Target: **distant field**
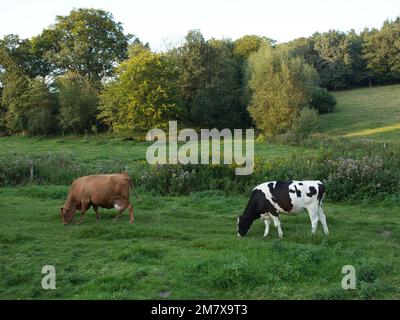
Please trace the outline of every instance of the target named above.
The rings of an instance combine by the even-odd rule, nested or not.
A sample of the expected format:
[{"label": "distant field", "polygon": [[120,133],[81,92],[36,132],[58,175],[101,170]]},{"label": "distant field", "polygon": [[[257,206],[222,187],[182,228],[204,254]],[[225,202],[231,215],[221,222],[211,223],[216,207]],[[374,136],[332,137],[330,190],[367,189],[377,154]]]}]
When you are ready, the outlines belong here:
[{"label": "distant field", "polygon": [[[87,214],[83,225],[63,226],[58,211],[68,191],[68,186],[29,186],[21,188],[0,188],[0,299],[145,299],[166,297],[170,299],[343,299],[400,298],[400,228],[398,222],[398,209],[392,206],[350,205],[326,203],[325,209],[331,233],[326,239],[319,225],[316,237],[311,236],[308,214],[302,213],[292,217],[282,216],[283,240],[278,239],[276,229],[272,227],[268,240],[263,238],[264,223],[256,221],[248,236],[242,239],[236,237],[236,216],[245,206],[248,197],[225,197],[222,192],[208,191],[180,197],[155,197],[149,194],[141,194],[143,201],[135,204],[135,225],[129,225],[126,212],[120,221],[113,224],[114,210],[100,210],[102,221],[97,225],[92,208]],[[54,265],[57,275],[57,289],[50,291],[41,290],[41,268],[45,265]],[[342,267],[349,264],[357,268],[357,290],[341,290]]]},{"label": "distant field", "polygon": [[[18,137],[4,137],[0,138],[0,156],[21,156],[25,155],[32,156],[38,156],[50,153],[71,153],[77,160],[85,162],[104,160],[111,160],[116,158],[126,161],[146,160],[146,150],[152,144],[148,142],[127,141],[120,138],[114,138],[107,135],[98,135],[100,136],[78,137],[61,137],[45,139],[46,138]],[[255,142],[255,156],[265,160],[280,157],[285,158],[294,154],[310,154],[315,152],[314,150],[298,147],[282,145],[271,145],[260,142]]]},{"label": "distant field", "polygon": [[335,93],[338,103],[336,112],[321,116],[323,132],[333,136],[355,137],[353,138],[365,137],[380,141],[385,141],[400,142],[400,85],[382,86],[381,87],[367,88],[345,91]]}]

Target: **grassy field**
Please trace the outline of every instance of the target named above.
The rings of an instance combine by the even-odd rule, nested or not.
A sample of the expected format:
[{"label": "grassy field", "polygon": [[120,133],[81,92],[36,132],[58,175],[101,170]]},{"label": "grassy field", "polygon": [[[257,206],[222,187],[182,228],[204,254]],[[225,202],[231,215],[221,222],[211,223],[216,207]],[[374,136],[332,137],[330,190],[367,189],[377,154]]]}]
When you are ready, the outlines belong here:
[{"label": "grassy field", "polygon": [[365,137],[375,139],[373,140],[400,142],[400,85],[392,85],[383,87],[367,88],[339,92],[335,93],[338,103],[336,112],[321,116],[322,122],[322,131],[327,134],[334,136],[357,137]]},{"label": "grassy field", "polygon": [[[227,197],[215,191],[196,193],[189,197],[154,197],[148,194],[142,194],[143,201],[135,205],[135,225],[128,225],[128,215],[115,224],[111,223],[115,211],[100,210],[102,221],[96,225],[94,212],[89,211],[83,225],[63,226],[57,210],[63,202],[68,190],[67,186],[29,186],[21,188],[0,188],[0,298],[54,299],[101,299],[105,298],[134,299],[165,298],[172,299],[220,299],[285,299],[400,298],[400,279],[399,275],[400,257],[400,227],[398,223],[398,208],[391,207],[335,204],[327,203],[325,208],[331,233],[326,239],[320,227],[316,236],[311,237],[309,217],[306,213],[281,218],[285,238],[278,241],[276,229],[272,228],[268,239],[263,239],[263,223],[256,221],[248,236],[242,239],[236,237],[236,216],[246,204],[247,197]],[[349,264],[356,266],[358,281],[356,291],[345,291],[340,288],[342,267]],[[43,265],[54,265],[57,273],[57,289],[52,291],[41,290],[41,269]]]},{"label": "grassy field", "polygon": [[[71,136],[51,138],[50,139],[29,137],[6,137],[0,138],[0,155],[3,156],[15,157],[28,155],[33,157],[51,153],[64,153],[71,154],[76,161],[87,163],[95,161],[113,160],[117,159],[130,162],[146,159],[146,150],[153,143],[149,142],[127,141],[121,138],[110,137],[110,135],[104,135],[81,137],[75,137]],[[316,152],[315,150],[294,146],[278,145],[272,145],[261,142],[255,142],[255,155],[265,160],[280,157],[286,158],[291,155],[298,154],[312,154]]]},{"label": "grassy field", "polygon": [[[400,245],[399,206],[392,199],[379,203],[325,203],[324,207],[331,233],[328,237],[323,236],[320,225],[316,236],[311,237],[308,213],[282,217],[284,239],[279,241],[275,228],[271,227],[269,239],[262,239],[264,224],[257,220],[247,237],[239,240],[236,235],[236,216],[242,212],[248,200],[246,196],[226,196],[223,191],[210,190],[177,197],[159,196],[139,190],[142,202],[135,201],[135,225],[129,225],[127,213],[118,223],[112,223],[115,210],[100,210],[102,221],[97,225],[92,208],[87,214],[83,225],[62,226],[58,210],[65,201],[69,185],[27,185],[16,187],[0,187],[0,299],[198,299],[379,299],[383,298],[400,299]],[[399,142],[400,86],[390,86],[380,88],[362,89],[337,93],[338,109],[336,113],[322,116],[324,133],[331,136],[364,137],[380,140]],[[64,153],[69,153],[76,163],[91,163],[121,160],[128,163],[145,159],[146,150],[150,143],[131,141],[107,135],[83,137],[56,137],[48,139],[23,137],[0,137],[0,155],[7,158],[32,157]],[[319,150],[255,142],[255,155],[263,160],[288,157],[299,154],[316,154]],[[48,291],[41,289],[41,268],[45,265],[54,265],[57,273],[57,290]],[[341,289],[342,269],[346,265],[354,265],[357,273],[357,290],[346,291]]]}]

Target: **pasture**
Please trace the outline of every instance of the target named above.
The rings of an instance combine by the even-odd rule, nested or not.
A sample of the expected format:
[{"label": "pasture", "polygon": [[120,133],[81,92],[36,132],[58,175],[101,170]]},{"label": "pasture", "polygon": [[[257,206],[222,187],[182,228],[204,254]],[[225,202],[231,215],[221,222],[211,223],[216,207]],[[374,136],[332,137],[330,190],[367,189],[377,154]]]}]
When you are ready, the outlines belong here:
[{"label": "pasture", "polygon": [[[137,186],[142,202],[132,197],[135,210],[135,225],[129,225],[127,212],[118,223],[111,223],[116,210],[100,210],[101,222],[96,224],[93,209],[88,210],[83,225],[62,226],[59,210],[66,198],[70,186],[61,183],[57,185],[41,184],[0,187],[0,299],[385,299],[400,299],[400,234],[398,196],[381,201],[333,202],[325,201],[324,208],[331,234],[324,237],[320,224],[316,236],[312,236],[308,213],[282,217],[283,240],[279,240],[276,229],[271,227],[269,238],[263,239],[264,224],[257,220],[246,237],[240,240],[236,234],[236,216],[242,212],[248,200],[248,195],[228,195],[221,190],[198,191],[186,196],[162,196]],[[379,88],[354,90],[336,93],[338,100],[337,113],[321,116],[323,132],[329,136],[367,137],[380,141],[399,142],[398,119],[398,100],[400,85]],[[39,156],[46,157],[62,153],[69,154],[76,164],[96,167],[97,164],[122,162],[130,166],[144,160],[148,144],[103,134],[94,136],[41,138],[19,137],[0,137],[0,156],[4,159],[25,159]],[[255,142],[255,156],[263,160],[285,159],[293,155],[317,155],[321,150]],[[41,289],[41,268],[45,265],[54,265],[57,273],[57,289],[48,291]],[[341,288],[342,268],[345,264],[356,267],[357,289],[345,291]]]},{"label": "pasture", "polygon": [[390,85],[381,87],[365,88],[343,91],[335,93],[337,100],[336,112],[320,116],[322,122],[321,127],[322,132],[334,137],[365,138],[381,141],[400,143],[400,85]]},{"label": "pasture", "polygon": [[[57,209],[63,202],[68,190],[68,186],[28,186],[17,188],[0,188],[0,195],[0,298],[5,299],[258,299],[348,299],[399,298],[400,232],[397,207],[325,203],[325,209],[332,234],[326,239],[319,225],[316,237],[311,237],[308,213],[302,213],[292,217],[282,216],[283,240],[278,239],[276,229],[272,227],[268,239],[263,239],[264,224],[257,220],[246,238],[238,239],[236,235],[236,216],[245,206],[248,197],[226,197],[222,192],[208,191],[177,197],[155,197],[149,194],[141,194],[142,202],[135,201],[135,225],[129,225],[126,212],[120,221],[113,225],[114,211],[100,210],[102,221],[97,226],[94,211],[88,211],[83,225],[63,226]],[[349,264],[354,265],[358,272],[357,290],[345,291],[341,289],[342,267]],[[57,289],[49,291],[41,290],[41,267],[47,264],[55,266],[57,274]]]}]

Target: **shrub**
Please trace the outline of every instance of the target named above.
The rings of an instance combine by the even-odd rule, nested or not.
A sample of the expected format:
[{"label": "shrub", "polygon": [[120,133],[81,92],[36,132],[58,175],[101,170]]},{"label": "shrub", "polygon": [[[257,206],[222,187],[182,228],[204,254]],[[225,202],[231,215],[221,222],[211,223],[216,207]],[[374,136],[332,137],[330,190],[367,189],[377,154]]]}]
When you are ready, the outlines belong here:
[{"label": "shrub", "polygon": [[312,98],[311,97],[310,105],[313,109],[317,110],[319,114],[322,114],[334,112],[335,107],[337,103],[335,96],[330,93],[325,89],[321,88],[318,88],[313,91]]},{"label": "shrub", "polygon": [[302,140],[308,137],[310,134],[318,132],[320,125],[318,114],[315,110],[308,108],[303,108],[300,112],[298,116],[295,120],[293,124],[293,130],[292,128],[293,133],[298,140]]},{"label": "shrub", "polygon": [[338,200],[346,198],[359,198],[359,199],[382,195],[395,193],[398,187],[399,171],[395,166],[394,160],[389,157],[383,159],[382,155],[364,155],[361,159],[347,158],[339,158],[335,160],[328,160],[327,163],[329,175],[327,177],[327,183],[331,193],[331,197]]},{"label": "shrub", "polygon": [[[144,161],[126,162],[116,159],[86,163],[82,163],[71,154],[49,154],[34,158],[22,157],[0,157],[0,186],[13,185],[21,185],[30,183],[43,184],[68,185],[79,176],[98,173],[124,172],[128,171],[139,189],[161,195],[187,195],[193,192],[209,190],[219,190],[227,195],[247,194],[257,185],[262,182],[272,180],[320,180],[324,182],[327,190],[326,198],[332,200],[362,200],[367,201],[374,200],[391,199],[395,201],[400,198],[400,152],[398,147],[385,146],[361,142],[340,141],[330,144],[328,149],[321,144],[320,152],[316,155],[296,155],[265,161],[255,158],[254,173],[248,176],[235,176],[235,170],[238,164],[226,165],[165,165],[153,166]],[[34,176],[32,182],[30,178],[30,160],[33,161]]]}]

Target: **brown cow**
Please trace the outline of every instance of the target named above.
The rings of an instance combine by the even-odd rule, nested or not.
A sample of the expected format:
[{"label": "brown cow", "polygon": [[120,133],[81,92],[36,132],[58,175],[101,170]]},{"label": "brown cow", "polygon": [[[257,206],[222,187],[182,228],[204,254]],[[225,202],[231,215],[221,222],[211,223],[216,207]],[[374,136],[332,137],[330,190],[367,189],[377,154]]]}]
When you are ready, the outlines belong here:
[{"label": "brown cow", "polygon": [[96,214],[96,219],[98,223],[100,218],[98,211],[99,207],[108,209],[117,208],[117,217],[112,221],[116,222],[120,217],[125,209],[129,209],[130,215],[130,223],[133,224],[133,207],[130,201],[130,193],[133,187],[132,179],[127,173],[119,174],[103,174],[80,177],[73,182],[69,192],[68,197],[63,208],[60,208],[61,215],[65,226],[74,220],[76,210],[82,211],[78,224],[82,224],[83,217],[86,211],[92,206]]}]

